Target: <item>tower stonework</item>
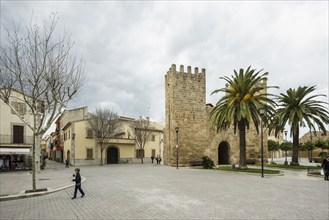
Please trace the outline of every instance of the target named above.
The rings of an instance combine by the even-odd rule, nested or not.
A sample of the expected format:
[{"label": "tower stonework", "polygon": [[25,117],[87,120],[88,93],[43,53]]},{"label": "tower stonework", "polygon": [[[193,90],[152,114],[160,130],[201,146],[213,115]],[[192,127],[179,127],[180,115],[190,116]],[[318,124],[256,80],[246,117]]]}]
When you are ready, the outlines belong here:
[{"label": "tower stonework", "polygon": [[164,159],[168,165],[172,165],[176,164],[176,133],[175,128],[179,127],[178,139],[179,165],[188,165],[190,161],[199,159],[199,155],[204,155],[206,147],[208,146],[207,134],[207,130],[204,122],[206,121],[206,106],[205,69],[202,69],[200,73],[198,68],[195,68],[193,74],[190,66],[187,67],[187,71],[184,71],[184,67],[182,64],[177,72],[176,65],[173,64],[165,77],[165,97],[166,95],[165,106],[166,117],[165,138]]},{"label": "tower stonework", "polygon": [[[165,121],[164,138],[164,161],[166,165],[175,166],[177,157],[176,150],[176,132],[175,128],[179,127],[178,138],[178,166],[185,166],[193,165],[197,161],[201,161],[202,156],[208,156],[214,160],[215,164],[239,164],[239,139],[238,132],[235,134],[232,127],[224,131],[217,132],[213,127],[209,118],[212,107],[210,104],[206,105],[206,70],[195,68],[193,72],[190,66],[188,66],[186,72],[181,64],[178,71],[176,65],[172,64],[165,76],[165,113],[166,117]],[[255,127],[250,123],[250,128],[246,131],[247,155],[247,161],[257,163],[260,161],[261,154],[260,151],[260,134],[257,134]],[[264,131],[264,158],[267,158],[267,135]]]}]

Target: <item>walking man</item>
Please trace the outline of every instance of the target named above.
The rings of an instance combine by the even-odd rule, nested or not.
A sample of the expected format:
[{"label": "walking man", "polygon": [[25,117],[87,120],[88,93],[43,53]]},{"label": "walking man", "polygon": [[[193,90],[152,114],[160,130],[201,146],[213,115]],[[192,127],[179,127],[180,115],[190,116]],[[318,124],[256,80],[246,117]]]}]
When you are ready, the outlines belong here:
[{"label": "walking man", "polygon": [[76,199],[78,189],[79,191],[82,195],[81,194],[81,198],[84,197],[85,194],[81,187],[81,180],[80,169],[78,168],[76,168],[75,171],[76,174],[74,175],[75,177],[76,178],[71,181],[75,181],[75,185],[74,196],[73,195],[72,199]]}]

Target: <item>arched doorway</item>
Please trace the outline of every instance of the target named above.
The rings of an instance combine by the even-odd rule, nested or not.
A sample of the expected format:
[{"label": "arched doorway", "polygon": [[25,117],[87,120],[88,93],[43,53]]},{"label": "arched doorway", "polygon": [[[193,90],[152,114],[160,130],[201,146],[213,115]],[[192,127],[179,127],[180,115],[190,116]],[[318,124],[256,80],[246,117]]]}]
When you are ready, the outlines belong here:
[{"label": "arched doorway", "polygon": [[69,162],[70,160],[70,150],[68,150],[67,153],[67,157],[66,157]]},{"label": "arched doorway", "polygon": [[218,147],[218,164],[229,164],[229,146],[227,142],[221,142]]},{"label": "arched doorway", "polygon": [[118,148],[114,146],[111,146],[107,148],[107,164],[118,164],[119,155],[119,151]]}]

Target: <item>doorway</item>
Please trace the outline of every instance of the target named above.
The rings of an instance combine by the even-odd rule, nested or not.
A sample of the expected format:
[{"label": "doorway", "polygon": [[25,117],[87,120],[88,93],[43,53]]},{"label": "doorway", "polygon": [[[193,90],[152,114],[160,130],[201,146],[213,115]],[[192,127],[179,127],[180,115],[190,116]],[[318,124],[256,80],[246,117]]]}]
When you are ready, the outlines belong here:
[{"label": "doorway", "polygon": [[67,156],[66,157],[69,162],[70,162],[70,150],[67,151]]},{"label": "doorway", "polygon": [[117,147],[115,146],[111,146],[107,148],[107,164],[118,164],[119,155],[119,151]]},{"label": "doorway", "polygon": [[223,142],[220,143],[218,147],[218,164],[229,164],[229,147],[228,143],[223,141]]}]

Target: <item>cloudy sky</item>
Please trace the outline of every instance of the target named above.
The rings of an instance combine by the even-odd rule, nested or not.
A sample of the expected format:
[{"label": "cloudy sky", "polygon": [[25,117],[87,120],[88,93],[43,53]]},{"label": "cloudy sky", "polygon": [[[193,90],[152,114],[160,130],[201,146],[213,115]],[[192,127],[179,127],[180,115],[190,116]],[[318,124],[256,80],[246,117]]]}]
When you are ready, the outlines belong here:
[{"label": "cloudy sky", "polygon": [[271,92],[278,94],[290,88],[296,88],[300,85],[305,86],[317,85],[316,93],[328,95],[328,1],[265,1],[201,2],[196,1],[168,2],[146,2],[84,1],[7,1],[1,0],[1,41],[5,40],[4,26],[11,27],[12,21],[19,22],[23,26],[29,22],[32,13],[41,21],[47,19],[52,12],[58,12],[59,22],[56,30],[59,35],[66,29],[71,33],[79,55],[83,56],[86,62],[87,83],[80,95],[70,103],[70,107],[88,106],[91,112],[97,107],[109,107],[119,114],[131,117],[148,116],[157,121],[164,121],[164,76],[171,64],[205,68],[206,74],[207,102],[215,104],[219,96],[210,96],[211,91],[224,86],[224,81],[218,78],[222,76],[230,76],[234,69],[245,68],[249,66],[269,72],[269,85],[275,85],[281,88]]}]

